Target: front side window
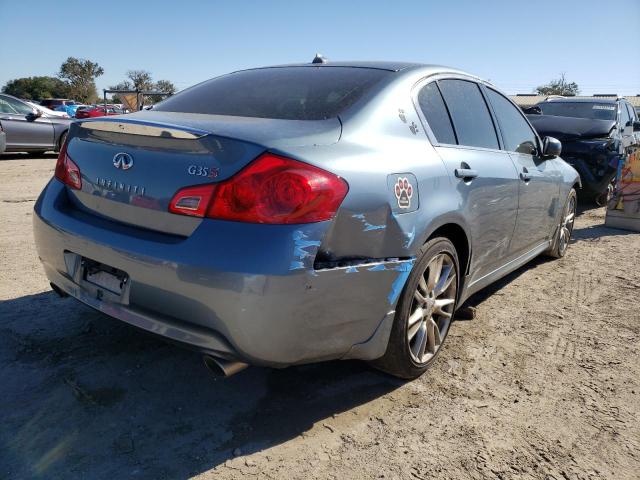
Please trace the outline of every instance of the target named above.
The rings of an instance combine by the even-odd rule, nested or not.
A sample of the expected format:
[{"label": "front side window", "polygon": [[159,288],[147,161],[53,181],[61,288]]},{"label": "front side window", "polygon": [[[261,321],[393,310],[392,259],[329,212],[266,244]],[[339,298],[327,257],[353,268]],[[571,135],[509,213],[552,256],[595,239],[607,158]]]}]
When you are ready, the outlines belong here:
[{"label": "front side window", "polygon": [[449,79],[438,82],[442,95],[450,113],[457,138],[458,144],[467,146],[494,149],[500,148],[492,119],[479,87],[476,83],[464,80]]},{"label": "front side window", "polygon": [[636,122],[638,117],[637,117],[636,113],[631,105],[632,104],[627,103],[626,106],[628,110],[629,114],[630,117],[632,121]]},{"label": "front side window", "polygon": [[630,116],[624,104],[620,104],[620,126],[623,130],[626,127],[630,120]]},{"label": "front side window", "polygon": [[535,155],[537,151],[537,140],[535,134],[518,109],[508,100],[502,95],[492,89],[488,88],[486,90],[489,101],[491,103],[501,131],[506,150],[531,155]]},{"label": "front side window", "polygon": [[418,103],[438,143],[445,144],[457,144],[451,121],[444,102],[435,82],[432,82],[423,87],[418,94]]}]

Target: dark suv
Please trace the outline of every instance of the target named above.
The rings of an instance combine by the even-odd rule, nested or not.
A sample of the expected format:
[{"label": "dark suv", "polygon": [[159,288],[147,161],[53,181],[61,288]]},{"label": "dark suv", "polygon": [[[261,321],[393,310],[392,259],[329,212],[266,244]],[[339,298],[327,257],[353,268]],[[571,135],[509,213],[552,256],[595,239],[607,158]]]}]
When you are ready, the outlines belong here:
[{"label": "dark suv", "polygon": [[581,176],[583,188],[580,193],[584,200],[594,201],[599,205],[604,205],[613,191],[615,178],[619,162],[625,160],[640,144],[640,137],[637,133],[640,129],[637,113],[629,102],[622,98],[571,98],[561,97],[549,99],[525,110],[530,121],[541,136],[552,136],[562,141],[562,158],[576,169]]},{"label": "dark suv", "polygon": [[40,102],[41,107],[42,106],[48,108],[52,110],[55,110],[55,108],[61,105],[74,105],[77,103],[73,100],[69,99],[45,99]]}]

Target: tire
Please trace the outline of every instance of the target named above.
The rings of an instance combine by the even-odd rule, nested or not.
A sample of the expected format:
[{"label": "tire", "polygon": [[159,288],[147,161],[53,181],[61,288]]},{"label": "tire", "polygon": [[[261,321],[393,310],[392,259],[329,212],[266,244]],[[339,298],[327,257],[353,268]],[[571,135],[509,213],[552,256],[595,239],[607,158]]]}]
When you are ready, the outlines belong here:
[{"label": "tire", "polygon": [[55,151],[56,153],[60,151],[63,145],[66,140],[68,133],[68,131],[66,131],[62,133],[59,139],[57,147]]},{"label": "tire", "polygon": [[572,188],[569,193],[558,225],[556,229],[552,246],[546,253],[549,256],[553,258],[561,258],[565,256],[567,251],[573,230],[575,220],[577,201],[576,189]]},{"label": "tire", "polygon": [[414,379],[423,374],[435,360],[448,334],[456,307],[459,282],[459,263],[457,253],[454,246],[447,238],[433,238],[423,246],[416,262],[406,282],[397,307],[394,322],[386,352],[381,358],[371,362],[374,367],[392,375],[405,379]]},{"label": "tire", "polygon": [[612,197],[615,189],[615,177],[607,186],[607,190],[604,192],[599,194],[594,197],[594,202],[598,207],[602,207],[608,205],[608,203]]}]

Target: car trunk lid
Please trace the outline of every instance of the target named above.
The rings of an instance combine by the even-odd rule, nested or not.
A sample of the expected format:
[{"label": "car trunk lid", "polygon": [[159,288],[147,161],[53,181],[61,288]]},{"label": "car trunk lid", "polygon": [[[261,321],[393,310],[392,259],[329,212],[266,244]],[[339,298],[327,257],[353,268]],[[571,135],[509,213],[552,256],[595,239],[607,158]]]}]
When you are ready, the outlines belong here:
[{"label": "car trunk lid", "polygon": [[265,151],[291,145],[332,143],[338,140],[341,131],[338,119],[318,121],[292,121],[168,113],[164,112],[140,112],[140,114],[75,122],[70,130],[67,153],[80,170],[82,179],[82,190],[69,189],[71,200],[80,210],[114,221],[175,235],[189,236],[202,220],[169,213],[169,203],[174,194],[183,187],[222,181],[228,179]]}]

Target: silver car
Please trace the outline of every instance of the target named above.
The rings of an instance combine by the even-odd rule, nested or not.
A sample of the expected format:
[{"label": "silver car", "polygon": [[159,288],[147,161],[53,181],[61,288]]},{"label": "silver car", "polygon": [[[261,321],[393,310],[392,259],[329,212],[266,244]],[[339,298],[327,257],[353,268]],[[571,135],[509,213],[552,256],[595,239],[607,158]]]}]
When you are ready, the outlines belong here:
[{"label": "silver car", "polygon": [[53,288],[117,319],[201,351],[210,367],[228,376],[249,364],[277,367],[333,359],[363,359],[390,373],[407,379],[419,376],[433,362],[447,336],[455,311],[469,296],[541,254],[562,257],[567,250],[575,216],[578,173],[559,157],[560,143],[552,138],[539,138],[519,108],[489,82],[449,67],[387,62],[309,64],[253,69],[228,74],[188,89],[147,110],[124,116],[75,122],[60,153],[55,174],[35,204],[34,229],[38,253]]},{"label": "silver car", "polygon": [[47,151],[58,151],[64,142],[72,119],[49,114],[19,99],[7,94],[0,94],[0,123],[6,135],[6,152],[20,152],[43,153]]}]

